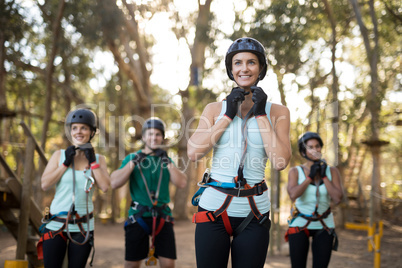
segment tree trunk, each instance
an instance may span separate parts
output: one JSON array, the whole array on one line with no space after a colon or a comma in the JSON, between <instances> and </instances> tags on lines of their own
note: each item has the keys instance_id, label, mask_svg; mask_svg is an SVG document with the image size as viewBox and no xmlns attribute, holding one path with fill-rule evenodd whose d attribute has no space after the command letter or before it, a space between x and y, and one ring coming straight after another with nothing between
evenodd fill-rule
<instances>
[{"instance_id":1,"label":"tree trunk","mask_svg":"<svg viewBox=\"0 0 402 268\"><path fill-rule=\"evenodd\" d=\"M109 0L99 2L102 7L104 12L111 13L107 16L120 16L124 24L120 27L111 29L107 22L102 23L103 29L102 29L108 48L112 53L120 71L125 74L132 83L132 88L137 98L136 100L136 104L141 115L144 119L151 116L151 88L149 79L151 74L146 67L147 62L149 62L149 56L145 44L138 28L138 24L135 18L135 12L133 9L133 5L129 4L125 1L122 2L129 13L125 14L119 9L111 8L111 5L116 5L116 3ZM133 122L136 129L136 133L141 133L141 127L140 122ZM134 41L135 43L135 49L129 44ZM134 54L138 55L138 60L135 60ZM106 17L102 16L101 19L109 19ZM116 38L116 31L118 31L118 38Z\"/></svg>"},{"instance_id":2,"label":"tree trunk","mask_svg":"<svg viewBox=\"0 0 402 268\"><path fill-rule=\"evenodd\" d=\"M371 116L371 137L369 142L367 143L370 147L373 159L373 166L371 192L370 225L374 224L374 219L380 219L381 215L381 205L379 196L381 196L381 189L379 186L381 181L380 174L380 149L378 144L379 140L379 115L381 108L381 102L379 97L378 69L377 71L378 57L378 24L375 13L373 0L369 0L368 2L370 9L369 15L370 14L373 25L373 33L369 33L364 23L358 2L355 0L350 0L355 13L356 17L364 43L367 55L367 59L370 67L370 71L371 81L370 85L371 89L370 94L367 99L367 106ZM371 47L370 40L371 35L373 36L374 48Z\"/></svg>"},{"instance_id":3,"label":"tree trunk","mask_svg":"<svg viewBox=\"0 0 402 268\"><path fill-rule=\"evenodd\" d=\"M174 212L175 218L179 220L183 220L188 218L187 209L188 199L190 186L194 182L195 176L194 168L194 164L190 162L187 153L187 140L185 137L188 135L184 135L184 136L179 142L179 146L178 151L179 161L178 166L182 171L184 166L185 170L184 171L188 178L188 183L184 189L177 189L175 194L174 201ZM193 118L193 108L189 107L188 103L183 102L183 116L187 126L187 122L190 122L191 118ZM183 126L182 129L187 132L187 130L190 126L186 127ZM187 89L186 91L182 93L188 93ZM184 98L185 94L181 96Z\"/></svg>"},{"instance_id":4,"label":"tree trunk","mask_svg":"<svg viewBox=\"0 0 402 268\"><path fill-rule=\"evenodd\" d=\"M5 55L5 41L4 30L2 26L0 29L0 112L4 110L8 110L7 107L6 96L5 83L5 79L6 71L4 67ZM2 20L4 19L0 19L0 23ZM1 119L1 114L0 117Z\"/></svg>"},{"instance_id":5,"label":"tree trunk","mask_svg":"<svg viewBox=\"0 0 402 268\"><path fill-rule=\"evenodd\" d=\"M52 79L54 71L54 62L57 52L59 48L59 38L61 30L61 22L63 15L65 4L65 0L60 0L59 3L57 16L53 22L52 33L53 33L52 48L49 54L49 56L46 71L46 90L45 111L42 129L41 142L41 146L43 150L45 150L47 137L47 133L49 128L49 124L52 114L52 109L51 105L52 101L53 91L52 87L53 83L53 79Z\"/></svg>"},{"instance_id":6,"label":"tree trunk","mask_svg":"<svg viewBox=\"0 0 402 268\"><path fill-rule=\"evenodd\" d=\"M204 67L205 57L205 49L208 44L204 41L210 28L209 24L210 16L210 8L212 0L206 0L203 6L199 1L199 11L196 26L196 33L191 51L192 63L190 67L191 76L190 80L190 84L185 91L180 92L183 102L183 115L185 124L182 129L186 132L193 127L188 124L192 121L194 114L194 107L190 107L188 104L189 92L191 88L198 89L200 82L203 79L197 74L201 74ZM188 217L187 212L187 208L190 184L194 183L197 179L195 175L195 169L193 164L189 160L187 153L187 141L186 137L189 135L184 135L184 136L179 143L179 148L178 153L179 157L187 167L185 172L189 180L185 189L177 189L175 197L175 203L174 212L177 219L185 219Z\"/></svg>"}]
</instances>

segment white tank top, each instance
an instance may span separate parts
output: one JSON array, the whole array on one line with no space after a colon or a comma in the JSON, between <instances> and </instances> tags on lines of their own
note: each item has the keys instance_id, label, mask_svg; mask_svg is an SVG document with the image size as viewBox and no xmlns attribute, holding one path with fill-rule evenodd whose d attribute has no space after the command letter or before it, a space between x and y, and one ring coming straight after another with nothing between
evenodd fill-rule
<instances>
[{"instance_id":1,"label":"white tank top","mask_svg":"<svg viewBox=\"0 0 402 268\"><path fill-rule=\"evenodd\" d=\"M68 212L72 204L73 182L73 170L69 167L62 176L58 183L56 185L55 195L50 207L50 214L56 215L61 212ZM75 209L79 215L81 217L86 215L86 196L87 194L84 189L87 180L84 176L84 170L75 170L75 177L76 182L75 187ZM63 223L54 221L50 221L46 226L47 229L52 230L57 230L62 227ZM88 200L88 210L90 214L93 210L93 206L92 197L95 185L89 193ZM81 232L77 224L69 224L69 232ZM65 159L65 150L61 150L59 165L63 163ZM90 231L94 230L94 217L90 221ZM90 169L86 171L86 176L91 176L91 171ZM87 223L82 223L82 225L86 231L87 229ZM96 162L99 163L98 154L96 154ZM58 217L66 218L66 215L62 215Z\"/></svg>"},{"instance_id":2,"label":"white tank top","mask_svg":"<svg viewBox=\"0 0 402 268\"><path fill-rule=\"evenodd\" d=\"M236 116L234 118L213 148L213 156L211 168L211 178L218 181L223 182L232 183L234 177L236 177L242 155L242 141L241 126L243 121L240 117ZM260 131L255 116L247 120L247 147L246 156L243 173L247 183L251 186L262 181L265 176L265 170L268 158L265 151ZM215 211L222 205L227 195L209 187L204 192L200 199L199 206L210 211ZM234 197L227 210L228 215L232 217L247 217L251 210L247 197ZM267 213L270 208L270 204L269 191L265 191L262 195L253 197L261 214ZM224 116L226 109L226 101L223 101L221 112L216 121L218 121ZM270 117L270 111L272 103L268 102L265 109L272 127Z\"/></svg>"},{"instance_id":3,"label":"white tank top","mask_svg":"<svg viewBox=\"0 0 402 268\"><path fill-rule=\"evenodd\" d=\"M316 202L317 198L316 193L317 186L309 184L304 193L300 197L296 199L295 204L298 210L302 213L306 215L311 215L315 210ZM330 205L331 200L324 183L319 186L319 195L318 214L322 214L328 209ZM303 227L308 221L300 216L295 218L291 224L289 224L289 227ZM332 211L324 221L328 228L335 228L333 214ZM320 221L313 221L308 225L307 229L322 229L323 227ZM298 174L298 183L301 184L306 178L302 168L299 166L297 166ZM328 179L332 182L332 178L330 170L330 166L327 166L326 174Z\"/></svg>"}]
</instances>

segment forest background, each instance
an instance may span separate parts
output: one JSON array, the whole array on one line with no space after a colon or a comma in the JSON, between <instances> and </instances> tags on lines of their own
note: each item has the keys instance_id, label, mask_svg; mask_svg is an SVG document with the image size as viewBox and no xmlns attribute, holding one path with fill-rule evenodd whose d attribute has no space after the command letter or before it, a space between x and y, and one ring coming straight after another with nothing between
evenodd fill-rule
<instances>
[{"instance_id":1,"label":"forest background","mask_svg":"<svg viewBox=\"0 0 402 268\"><path fill-rule=\"evenodd\" d=\"M172 205L176 219L188 219L194 210L189 201L197 189L196 183L209 163L209 157L196 163L189 162L186 152L186 145L206 104L224 99L234 85L227 77L223 60L230 43L237 38L247 36L258 39L265 46L268 57L268 75L259 84L267 93L269 101L286 105L291 111L291 139L293 154L290 167L301 163L297 148L297 138L306 131L317 131L324 139L325 157L330 164L339 167L345 189L345 198L341 206L340 221L364 221L368 218L398 220L402 219L402 180L401 176L402 120L401 112L402 94L402 6L399 0L326 0L272 1L212 0L116 0L59 0L2 0L0 4L0 153L19 178L31 180L35 199L42 209L49 205L54 193L40 190L40 179L45 163L35 156L35 168L32 174L24 174L26 138L21 121L28 126L48 159L54 151L69 146L64 130L64 119L69 111L81 107L90 107L98 115L99 129L93 144L97 153L105 154L110 172L118 168L125 155L140 148L141 125L149 116L158 116L166 122L169 154L190 179L187 188L180 190L172 189ZM94 198L98 216L114 221L125 218L129 201L127 187L105 193L97 192ZM271 190L273 219L278 218L281 204L290 204L286 193L287 169L279 173L267 166L266 177ZM5 179L8 175L1 165L0 178Z\"/></svg>"}]
</instances>

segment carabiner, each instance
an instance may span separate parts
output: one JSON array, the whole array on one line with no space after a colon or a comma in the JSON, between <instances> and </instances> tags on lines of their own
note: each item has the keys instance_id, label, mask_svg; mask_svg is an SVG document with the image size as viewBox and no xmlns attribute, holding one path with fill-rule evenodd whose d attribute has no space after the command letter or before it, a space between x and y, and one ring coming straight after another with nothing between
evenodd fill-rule
<instances>
[{"instance_id":1,"label":"carabiner","mask_svg":"<svg viewBox=\"0 0 402 268\"><path fill-rule=\"evenodd\" d=\"M86 179L86 183L84 187L85 192L88 193L90 192L95 182L94 178L91 176L87 176L86 173L86 169L84 169L84 176L87 180ZM90 184L88 187L88 182L90 182Z\"/></svg>"},{"instance_id":2,"label":"carabiner","mask_svg":"<svg viewBox=\"0 0 402 268\"><path fill-rule=\"evenodd\" d=\"M201 181L197 183L197 186L206 188L210 186L208 185L204 185L207 184L202 181Z\"/></svg>"}]
</instances>

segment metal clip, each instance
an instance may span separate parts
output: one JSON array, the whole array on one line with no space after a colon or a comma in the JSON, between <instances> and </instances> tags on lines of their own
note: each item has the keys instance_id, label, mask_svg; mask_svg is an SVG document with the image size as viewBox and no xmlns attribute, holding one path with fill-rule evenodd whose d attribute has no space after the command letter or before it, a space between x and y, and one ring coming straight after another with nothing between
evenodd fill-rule
<instances>
[{"instance_id":1,"label":"metal clip","mask_svg":"<svg viewBox=\"0 0 402 268\"><path fill-rule=\"evenodd\" d=\"M87 180L85 185L84 188L85 192L88 193L90 192L95 182L94 178L91 176L86 175L86 173L87 169L84 169L84 176ZM90 183L89 187L88 184L88 183Z\"/></svg>"},{"instance_id":2,"label":"metal clip","mask_svg":"<svg viewBox=\"0 0 402 268\"><path fill-rule=\"evenodd\" d=\"M131 206L133 210L137 210L139 203L137 201L133 201L132 204L134 205Z\"/></svg>"},{"instance_id":3,"label":"metal clip","mask_svg":"<svg viewBox=\"0 0 402 268\"><path fill-rule=\"evenodd\" d=\"M202 187L209 187L204 185L207 183L209 183L210 179L211 179L210 174L210 169L208 168L207 167L204 173L201 181L197 183L197 186Z\"/></svg>"},{"instance_id":4,"label":"metal clip","mask_svg":"<svg viewBox=\"0 0 402 268\"><path fill-rule=\"evenodd\" d=\"M50 211L49 207L45 207L43 214L43 218L41 220L42 223L48 223L50 219Z\"/></svg>"},{"instance_id":5,"label":"metal clip","mask_svg":"<svg viewBox=\"0 0 402 268\"><path fill-rule=\"evenodd\" d=\"M208 168L207 167L203 175L202 182L204 183L208 183L210 179L210 169Z\"/></svg>"}]
</instances>

